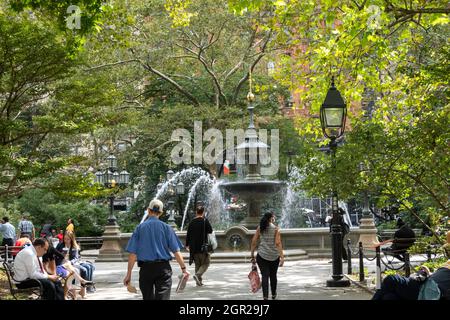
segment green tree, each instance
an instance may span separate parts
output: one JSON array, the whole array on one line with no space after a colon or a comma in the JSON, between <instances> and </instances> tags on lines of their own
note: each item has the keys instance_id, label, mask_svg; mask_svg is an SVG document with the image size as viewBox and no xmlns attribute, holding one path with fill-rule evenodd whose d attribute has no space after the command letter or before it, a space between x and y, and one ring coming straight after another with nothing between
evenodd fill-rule
<instances>
[{"instance_id":1,"label":"green tree","mask_svg":"<svg viewBox=\"0 0 450 320\"><path fill-rule=\"evenodd\" d=\"M108 25L112 37L122 40L125 30L131 29L125 44L125 50L116 53L121 58L110 62L92 66L92 71L100 68L118 66L125 64L136 65L139 70L135 73L144 75L141 79L142 91L130 100L138 104L146 101L156 106L166 103L179 102L198 106L203 103L220 107L233 106L242 103L247 91L245 87L251 70L257 77L266 72L264 67L257 68L265 56L280 48L271 46L270 42L274 36L272 31L261 27L262 15L256 15L250 19L235 16L229 12L225 1L194 1L189 9L191 12L188 24L177 22L177 12L167 1L155 0L143 3L130 1L127 10L119 11L116 16Z\"/></svg>"},{"instance_id":2,"label":"green tree","mask_svg":"<svg viewBox=\"0 0 450 320\"><path fill-rule=\"evenodd\" d=\"M75 155L68 150L73 138L111 124L123 122L113 108L120 94L106 72L86 73L81 71L82 60L69 55L66 43L61 39L59 31L53 24L32 17L27 13L8 13L0 15L1 56L0 69L0 168L2 175L0 182L0 197L7 197L20 194L24 189L32 187L55 186L59 191L70 190L75 194L79 191L78 187L85 188L79 195L89 196L96 189L89 186L90 176L83 175L83 168L74 165L82 166L85 158ZM68 175L68 167L74 175Z\"/></svg>"}]
</instances>

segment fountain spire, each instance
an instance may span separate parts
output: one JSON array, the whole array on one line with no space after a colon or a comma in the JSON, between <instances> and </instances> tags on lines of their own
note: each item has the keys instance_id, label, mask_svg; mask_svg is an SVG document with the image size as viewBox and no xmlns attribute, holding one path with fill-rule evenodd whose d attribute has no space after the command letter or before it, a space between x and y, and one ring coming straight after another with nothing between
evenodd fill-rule
<instances>
[{"instance_id":1,"label":"fountain spire","mask_svg":"<svg viewBox=\"0 0 450 320\"><path fill-rule=\"evenodd\" d=\"M253 93L252 92L252 78L251 67L249 70L249 91L247 95L248 107L249 108L247 108L250 114L250 123L248 129L255 129L253 117L254 116L253 112L254 108L254 103L255 97Z\"/></svg>"}]
</instances>

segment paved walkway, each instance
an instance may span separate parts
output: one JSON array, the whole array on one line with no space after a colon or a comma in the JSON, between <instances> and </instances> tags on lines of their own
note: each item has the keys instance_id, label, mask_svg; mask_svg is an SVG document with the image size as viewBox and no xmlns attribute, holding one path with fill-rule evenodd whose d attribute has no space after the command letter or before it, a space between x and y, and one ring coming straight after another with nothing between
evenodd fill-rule
<instances>
[{"instance_id":1,"label":"paved walkway","mask_svg":"<svg viewBox=\"0 0 450 320\"><path fill-rule=\"evenodd\" d=\"M278 272L278 299L283 300L367 300L372 297L368 292L354 285L347 288L326 288L326 280L330 278L331 266L327 260L315 260L288 261ZM251 293L248 277L251 265L247 263L213 263L204 276L204 287L197 287L192 277L194 265L188 267L191 277L183 293L176 293L175 289L178 282L178 276L181 272L178 266L175 262L172 266L174 271L171 299L176 300L262 300L262 291L255 294ZM138 284L138 273L139 269L136 265L132 276L132 283L138 290L137 294L129 293L121 282L126 274L127 262L102 263L98 262L96 266L95 277L97 292L87 296L87 300L142 300Z\"/></svg>"}]
</instances>

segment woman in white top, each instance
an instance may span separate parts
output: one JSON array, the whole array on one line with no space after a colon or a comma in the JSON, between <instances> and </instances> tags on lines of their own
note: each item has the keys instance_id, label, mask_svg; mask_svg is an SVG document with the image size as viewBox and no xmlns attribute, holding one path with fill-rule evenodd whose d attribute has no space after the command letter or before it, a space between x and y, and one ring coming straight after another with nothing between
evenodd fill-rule
<instances>
[{"instance_id":1,"label":"woman in white top","mask_svg":"<svg viewBox=\"0 0 450 320\"><path fill-rule=\"evenodd\" d=\"M277 274L278 266L283 266L284 262L284 257L280 233L279 228L274 225L275 217L274 213L269 212L263 216L252 240L251 247L251 254L252 262L255 261L254 253L257 246L258 246L258 253L256 259L258 265L261 272L262 280L263 297L266 301L268 298L269 278L271 287L272 299L276 299L277 293ZM260 240L259 246L257 245L259 238Z\"/></svg>"}]
</instances>

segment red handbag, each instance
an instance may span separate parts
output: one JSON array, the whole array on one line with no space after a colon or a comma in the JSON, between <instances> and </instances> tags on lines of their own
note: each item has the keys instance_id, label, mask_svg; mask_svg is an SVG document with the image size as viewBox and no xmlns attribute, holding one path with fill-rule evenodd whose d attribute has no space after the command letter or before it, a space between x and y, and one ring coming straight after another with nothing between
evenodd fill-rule
<instances>
[{"instance_id":1,"label":"red handbag","mask_svg":"<svg viewBox=\"0 0 450 320\"><path fill-rule=\"evenodd\" d=\"M261 288L261 282L257 267L255 262L253 260L252 264L252 268L249 274L248 273L248 277L250 281L251 290L254 294L255 293Z\"/></svg>"}]
</instances>

